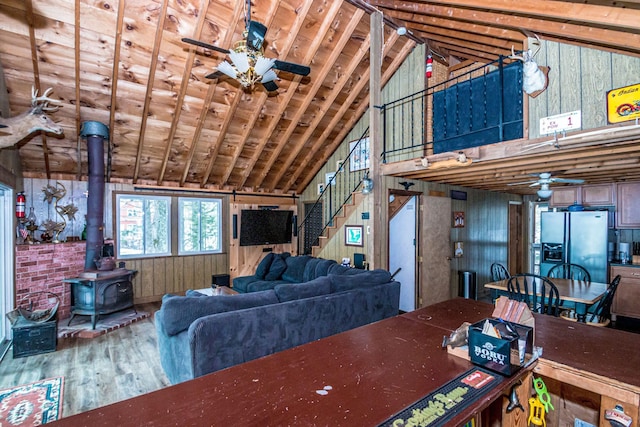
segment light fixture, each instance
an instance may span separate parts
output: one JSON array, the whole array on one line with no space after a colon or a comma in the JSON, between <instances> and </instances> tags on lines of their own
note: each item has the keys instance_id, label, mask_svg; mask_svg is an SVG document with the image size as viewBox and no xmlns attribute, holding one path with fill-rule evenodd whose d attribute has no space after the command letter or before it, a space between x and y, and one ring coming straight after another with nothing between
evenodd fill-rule
<instances>
[{"instance_id":1,"label":"light fixture","mask_svg":"<svg viewBox=\"0 0 640 427\"><path fill-rule=\"evenodd\" d=\"M257 82L265 83L273 81L277 79L277 75L272 68L277 60L264 57L262 50L247 49L246 41L243 40L236 43L234 49L229 51L229 57L232 62L223 61L218 65L217 70L232 78L238 80L244 88L252 88Z\"/></svg>"},{"instance_id":2,"label":"light fixture","mask_svg":"<svg viewBox=\"0 0 640 427\"><path fill-rule=\"evenodd\" d=\"M362 186L363 186L362 190L362 194L368 194L372 192L374 184L373 185L373 180L368 177L368 171L362 181Z\"/></svg>"},{"instance_id":3,"label":"light fixture","mask_svg":"<svg viewBox=\"0 0 640 427\"><path fill-rule=\"evenodd\" d=\"M406 34L407 32L407 28L403 26L401 26L397 28L397 34L401 36Z\"/></svg>"},{"instance_id":4,"label":"light fixture","mask_svg":"<svg viewBox=\"0 0 640 427\"><path fill-rule=\"evenodd\" d=\"M537 191L537 195L542 199L546 199L545 200L550 198L552 194L552 190L549 188L549 184L547 183L541 183L541 188Z\"/></svg>"}]
</instances>

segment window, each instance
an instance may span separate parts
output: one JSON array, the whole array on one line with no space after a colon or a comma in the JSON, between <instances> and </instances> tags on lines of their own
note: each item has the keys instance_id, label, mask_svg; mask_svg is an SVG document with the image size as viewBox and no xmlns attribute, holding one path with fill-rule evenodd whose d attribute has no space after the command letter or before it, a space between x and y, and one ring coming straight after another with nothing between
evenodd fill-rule
<instances>
[{"instance_id":1,"label":"window","mask_svg":"<svg viewBox=\"0 0 640 427\"><path fill-rule=\"evenodd\" d=\"M218 253L222 251L221 238L222 234L221 223L221 199L211 199L179 198L178 220L179 224L179 241L178 254L185 254L208 253Z\"/></svg>"},{"instance_id":2,"label":"window","mask_svg":"<svg viewBox=\"0 0 640 427\"><path fill-rule=\"evenodd\" d=\"M117 240L117 252L119 258L126 258L171 255L170 224L171 198L161 196L123 195L116 196Z\"/></svg>"}]
</instances>

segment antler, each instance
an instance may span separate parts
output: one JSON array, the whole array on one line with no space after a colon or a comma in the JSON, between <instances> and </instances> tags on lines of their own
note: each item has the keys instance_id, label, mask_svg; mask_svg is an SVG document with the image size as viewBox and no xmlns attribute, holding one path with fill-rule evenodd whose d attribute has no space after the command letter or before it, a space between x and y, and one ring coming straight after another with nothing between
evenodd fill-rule
<instances>
[{"instance_id":1,"label":"antler","mask_svg":"<svg viewBox=\"0 0 640 427\"><path fill-rule=\"evenodd\" d=\"M524 63L525 61L525 60L524 56L517 56L514 51L514 47L512 45L512 55L509 56L510 59L514 59L523 61Z\"/></svg>"},{"instance_id":2,"label":"antler","mask_svg":"<svg viewBox=\"0 0 640 427\"><path fill-rule=\"evenodd\" d=\"M31 104L33 110L44 111L56 111L59 107L59 105L49 107L49 102L54 103L58 103L62 101L50 98L49 99L49 95L53 90L53 88L49 88L44 92L42 96L38 97L38 90L32 85L32 100Z\"/></svg>"}]
</instances>

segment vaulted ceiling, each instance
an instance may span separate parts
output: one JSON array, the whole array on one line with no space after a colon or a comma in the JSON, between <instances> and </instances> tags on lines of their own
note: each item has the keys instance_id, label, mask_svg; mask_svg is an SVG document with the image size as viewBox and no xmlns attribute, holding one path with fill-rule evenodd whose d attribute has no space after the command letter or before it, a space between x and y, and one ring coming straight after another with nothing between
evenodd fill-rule
<instances>
[{"instance_id":1,"label":"vaulted ceiling","mask_svg":"<svg viewBox=\"0 0 640 427\"><path fill-rule=\"evenodd\" d=\"M593 47L640 57L640 1L464 0L439 1L349 0L268 0L251 3L251 19L267 25L264 56L309 66L312 70L306 78L279 70L278 91L270 94L260 84L249 92L230 79L205 79L226 56L220 52L189 45L180 40L187 36L228 50L244 36L246 5L239 0L37 0L0 0L0 55L12 116L29 109L32 84L41 89L54 88L52 97L62 100L62 108L50 116L64 128L63 138L39 135L18 145L25 176L73 180L86 175L86 146L78 137L83 121L99 121L110 127L109 181L174 187L275 192L301 192L369 106L369 80L370 12L380 9L385 17L382 71L382 83L387 82L416 44L425 42L435 59L452 68L470 61L486 62L523 48L524 39L535 34L544 39ZM395 28L406 25L408 33L401 37ZM507 189L502 183L494 189Z\"/></svg>"}]
</instances>

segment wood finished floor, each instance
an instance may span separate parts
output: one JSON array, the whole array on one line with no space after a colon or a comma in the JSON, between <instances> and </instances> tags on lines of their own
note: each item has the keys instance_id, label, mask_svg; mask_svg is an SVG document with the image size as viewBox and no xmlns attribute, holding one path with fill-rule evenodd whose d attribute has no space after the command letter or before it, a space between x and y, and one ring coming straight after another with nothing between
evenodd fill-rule
<instances>
[{"instance_id":1,"label":"wood finished floor","mask_svg":"<svg viewBox=\"0 0 640 427\"><path fill-rule=\"evenodd\" d=\"M60 339L55 352L13 359L11 348L0 364L0 389L33 382L44 378L64 376L64 398L62 415L65 417L130 398L169 386L170 382L165 375L160 364L154 320L152 316L93 339L73 338ZM160 303L136 305L138 310L154 313L160 307Z\"/></svg>"}]
</instances>

